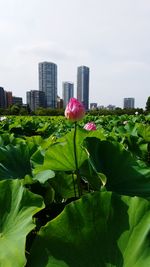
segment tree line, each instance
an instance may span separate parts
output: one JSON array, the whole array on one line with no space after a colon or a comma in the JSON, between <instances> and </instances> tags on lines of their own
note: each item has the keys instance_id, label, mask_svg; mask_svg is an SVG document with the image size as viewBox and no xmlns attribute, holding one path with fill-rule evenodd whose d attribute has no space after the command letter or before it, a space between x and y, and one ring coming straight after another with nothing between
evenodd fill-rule
<instances>
[{"instance_id":1,"label":"tree line","mask_svg":"<svg viewBox=\"0 0 150 267\"><path fill-rule=\"evenodd\" d=\"M30 107L28 105L24 106L18 105L16 104L11 106L6 109L0 108L0 115L22 115L28 116L26 115L49 116L63 116L64 114L64 109L58 109L44 108L40 107L34 111L31 111ZM150 95L147 100L145 110L141 108L127 109L123 109L119 107L115 108L114 110L100 109L96 109L87 111L88 114L93 115L121 115L126 114L130 115L139 114L149 114L150 112Z\"/></svg>"}]
</instances>

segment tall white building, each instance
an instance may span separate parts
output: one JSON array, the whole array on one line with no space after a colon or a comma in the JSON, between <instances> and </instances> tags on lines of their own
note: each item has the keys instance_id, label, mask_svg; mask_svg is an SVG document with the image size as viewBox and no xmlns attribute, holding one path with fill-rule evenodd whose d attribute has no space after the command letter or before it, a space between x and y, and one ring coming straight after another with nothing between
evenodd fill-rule
<instances>
[{"instance_id":1,"label":"tall white building","mask_svg":"<svg viewBox=\"0 0 150 267\"><path fill-rule=\"evenodd\" d=\"M135 102L135 98L124 98L124 103L123 107L128 109L129 108L134 108Z\"/></svg>"},{"instance_id":2,"label":"tall white building","mask_svg":"<svg viewBox=\"0 0 150 267\"><path fill-rule=\"evenodd\" d=\"M74 95L74 84L70 82L63 82L62 88L63 102L63 107L66 108L66 106L68 103L71 97L72 98Z\"/></svg>"},{"instance_id":3,"label":"tall white building","mask_svg":"<svg viewBox=\"0 0 150 267\"><path fill-rule=\"evenodd\" d=\"M85 109L88 110L89 108L89 68L85 66L80 66L79 68L78 66L77 73L77 99L84 104Z\"/></svg>"},{"instance_id":4,"label":"tall white building","mask_svg":"<svg viewBox=\"0 0 150 267\"><path fill-rule=\"evenodd\" d=\"M38 68L39 66L39 90L44 92L45 94L46 107L51 108L56 108L57 106L57 66L55 63L49 62L40 62Z\"/></svg>"}]
</instances>

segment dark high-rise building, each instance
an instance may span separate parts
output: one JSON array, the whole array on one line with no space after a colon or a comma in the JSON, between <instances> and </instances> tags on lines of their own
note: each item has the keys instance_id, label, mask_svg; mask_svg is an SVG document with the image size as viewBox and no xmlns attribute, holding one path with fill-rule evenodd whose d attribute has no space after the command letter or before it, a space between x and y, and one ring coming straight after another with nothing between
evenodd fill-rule
<instances>
[{"instance_id":1,"label":"dark high-rise building","mask_svg":"<svg viewBox=\"0 0 150 267\"><path fill-rule=\"evenodd\" d=\"M53 63L49 62L41 62L43 63L39 63L39 90L44 92L45 93L46 107L51 108L56 108L57 106L57 65Z\"/></svg>"},{"instance_id":2,"label":"dark high-rise building","mask_svg":"<svg viewBox=\"0 0 150 267\"><path fill-rule=\"evenodd\" d=\"M7 107L8 107L12 105L13 104L13 100L12 93L11 91L5 91L5 98L6 104L5 102L6 106Z\"/></svg>"},{"instance_id":3,"label":"dark high-rise building","mask_svg":"<svg viewBox=\"0 0 150 267\"><path fill-rule=\"evenodd\" d=\"M5 101L5 92L3 87L0 87L0 108L5 108L5 104L6 106Z\"/></svg>"},{"instance_id":4,"label":"dark high-rise building","mask_svg":"<svg viewBox=\"0 0 150 267\"><path fill-rule=\"evenodd\" d=\"M85 107L86 110L88 110L89 106L89 68L85 66L80 66L79 68L78 66L77 75L77 99L83 103Z\"/></svg>"},{"instance_id":5,"label":"dark high-rise building","mask_svg":"<svg viewBox=\"0 0 150 267\"><path fill-rule=\"evenodd\" d=\"M31 110L31 91L27 91L26 94L26 103L30 108Z\"/></svg>"},{"instance_id":6,"label":"dark high-rise building","mask_svg":"<svg viewBox=\"0 0 150 267\"><path fill-rule=\"evenodd\" d=\"M41 91L37 90L30 90L32 91L28 91L26 94L26 97L27 103L32 111L34 111L38 108L41 107L45 107L45 93Z\"/></svg>"},{"instance_id":7,"label":"dark high-rise building","mask_svg":"<svg viewBox=\"0 0 150 267\"><path fill-rule=\"evenodd\" d=\"M128 109L133 108L134 108L135 100L134 98L124 98L124 108L128 108L126 109L130 108Z\"/></svg>"},{"instance_id":8,"label":"dark high-rise building","mask_svg":"<svg viewBox=\"0 0 150 267\"><path fill-rule=\"evenodd\" d=\"M72 98L74 95L74 84L70 82L63 82L63 93L62 91L63 99L63 107L66 108L66 106L68 103L71 97Z\"/></svg>"}]
</instances>

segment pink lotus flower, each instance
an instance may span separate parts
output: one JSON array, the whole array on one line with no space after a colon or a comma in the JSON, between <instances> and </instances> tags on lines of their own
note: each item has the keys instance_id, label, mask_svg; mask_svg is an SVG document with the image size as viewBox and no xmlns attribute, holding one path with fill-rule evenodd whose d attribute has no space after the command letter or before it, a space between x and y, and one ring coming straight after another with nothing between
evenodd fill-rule
<instances>
[{"instance_id":1,"label":"pink lotus flower","mask_svg":"<svg viewBox=\"0 0 150 267\"><path fill-rule=\"evenodd\" d=\"M87 122L89 123L85 124L84 129L88 130L89 131L96 130L96 126L95 123L91 122Z\"/></svg>"},{"instance_id":2,"label":"pink lotus flower","mask_svg":"<svg viewBox=\"0 0 150 267\"><path fill-rule=\"evenodd\" d=\"M74 122L81 120L84 117L85 113L85 109L82 103L75 98L71 98L69 101L69 102L66 107L65 112L65 117L71 121Z\"/></svg>"}]
</instances>

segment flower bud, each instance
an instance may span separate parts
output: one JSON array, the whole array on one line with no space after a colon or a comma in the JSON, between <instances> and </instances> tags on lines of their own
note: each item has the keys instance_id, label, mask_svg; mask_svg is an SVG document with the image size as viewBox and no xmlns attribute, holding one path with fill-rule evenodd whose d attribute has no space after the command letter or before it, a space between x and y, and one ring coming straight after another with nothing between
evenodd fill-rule
<instances>
[{"instance_id":1,"label":"flower bud","mask_svg":"<svg viewBox=\"0 0 150 267\"><path fill-rule=\"evenodd\" d=\"M82 103L75 98L71 98L69 101L69 102L66 107L65 112L65 117L71 121L74 122L81 120L84 117L85 113L85 109Z\"/></svg>"},{"instance_id":2,"label":"flower bud","mask_svg":"<svg viewBox=\"0 0 150 267\"><path fill-rule=\"evenodd\" d=\"M89 123L85 124L84 129L89 131L96 130L96 126L95 123L91 122L87 122Z\"/></svg>"}]
</instances>

